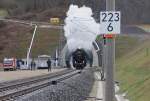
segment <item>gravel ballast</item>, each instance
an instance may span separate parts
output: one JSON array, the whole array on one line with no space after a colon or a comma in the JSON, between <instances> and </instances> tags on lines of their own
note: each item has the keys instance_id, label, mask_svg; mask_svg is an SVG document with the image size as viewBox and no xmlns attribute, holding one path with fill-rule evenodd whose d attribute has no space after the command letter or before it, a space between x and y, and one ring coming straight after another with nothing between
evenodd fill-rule
<instances>
[{"instance_id":1,"label":"gravel ballast","mask_svg":"<svg viewBox=\"0 0 150 101\"><path fill-rule=\"evenodd\" d=\"M16 99L16 101L84 101L87 97L88 99L89 93L90 93L94 83L94 75L92 70L90 69L86 70L83 70L82 73L70 78L71 79L68 79L59 83L56 84L58 85L51 85L47 87L40 90L34 92L30 94L24 96L20 96L22 97Z\"/></svg>"}]
</instances>

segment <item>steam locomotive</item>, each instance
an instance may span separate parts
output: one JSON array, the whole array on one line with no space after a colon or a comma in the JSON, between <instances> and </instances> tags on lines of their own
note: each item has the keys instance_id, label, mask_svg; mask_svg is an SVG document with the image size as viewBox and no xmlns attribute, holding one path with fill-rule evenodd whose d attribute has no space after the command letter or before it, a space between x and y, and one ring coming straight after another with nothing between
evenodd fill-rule
<instances>
[{"instance_id":1,"label":"steam locomotive","mask_svg":"<svg viewBox=\"0 0 150 101\"><path fill-rule=\"evenodd\" d=\"M73 67L77 69L84 69L82 68L86 67L87 63L87 57L86 52L82 49L77 49L77 50L73 52L72 57L72 59Z\"/></svg>"}]
</instances>

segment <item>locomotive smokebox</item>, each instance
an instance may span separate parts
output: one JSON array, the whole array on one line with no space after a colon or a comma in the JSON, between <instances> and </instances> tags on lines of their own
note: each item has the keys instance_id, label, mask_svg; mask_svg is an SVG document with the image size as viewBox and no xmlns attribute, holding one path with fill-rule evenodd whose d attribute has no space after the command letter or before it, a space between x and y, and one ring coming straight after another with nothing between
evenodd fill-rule
<instances>
[{"instance_id":1,"label":"locomotive smokebox","mask_svg":"<svg viewBox=\"0 0 150 101\"><path fill-rule=\"evenodd\" d=\"M91 50L81 49L82 48L78 48L75 50L68 50L66 53L65 59L66 63L66 65L68 68L83 69L87 66L88 66L92 67L93 61L93 55Z\"/></svg>"}]
</instances>

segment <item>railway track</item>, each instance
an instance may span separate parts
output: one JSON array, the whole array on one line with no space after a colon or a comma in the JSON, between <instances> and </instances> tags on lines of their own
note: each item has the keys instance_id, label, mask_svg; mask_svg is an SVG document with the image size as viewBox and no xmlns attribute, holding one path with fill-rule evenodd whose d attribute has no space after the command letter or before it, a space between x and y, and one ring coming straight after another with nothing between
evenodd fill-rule
<instances>
[{"instance_id":1,"label":"railway track","mask_svg":"<svg viewBox=\"0 0 150 101\"><path fill-rule=\"evenodd\" d=\"M71 70L67 70L65 71L59 72L47 75L41 76L36 77L27 79L21 80L17 82L17 81L12 84L13 83L8 83L4 86L0 87L0 101L11 101L9 100L13 101L17 98L24 95L31 93L35 91L51 85L51 84L56 83L53 81L55 81L59 82L67 79L80 73L78 72L80 71Z\"/></svg>"}]
</instances>

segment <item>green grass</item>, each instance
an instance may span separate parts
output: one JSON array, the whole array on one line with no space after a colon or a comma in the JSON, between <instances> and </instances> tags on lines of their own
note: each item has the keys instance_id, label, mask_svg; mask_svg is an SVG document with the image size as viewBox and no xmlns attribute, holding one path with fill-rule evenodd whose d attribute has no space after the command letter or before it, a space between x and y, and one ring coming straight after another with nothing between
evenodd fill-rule
<instances>
[{"instance_id":1,"label":"green grass","mask_svg":"<svg viewBox=\"0 0 150 101\"><path fill-rule=\"evenodd\" d=\"M54 53L55 49L58 47L59 43L59 38L60 30L50 29L38 29L36 33L34 43L33 41L33 46L31 50L31 54L30 56L35 58L39 55L47 54L50 55L53 53ZM3 58L4 57L11 57L22 58L26 58L27 52L27 50L29 47L32 35L32 31L31 33L26 33L18 32L16 36L17 39L16 39L14 44L16 45L11 44L13 45L13 48L7 48L0 57L1 57L2 60Z\"/></svg>"},{"instance_id":2,"label":"green grass","mask_svg":"<svg viewBox=\"0 0 150 101\"><path fill-rule=\"evenodd\" d=\"M123 56L127 53L134 49L136 46L137 45L139 44L138 38L136 37L130 37L126 35L122 36L116 37L116 57L119 58L122 56Z\"/></svg>"},{"instance_id":3,"label":"green grass","mask_svg":"<svg viewBox=\"0 0 150 101\"><path fill-rule=\"evenodd\" d=\"M127 53L123 52L124 53L121 57L121 55L117 55L119 56L116 61L116 79L120 81L121 89L122 92L126 92L127 93L127 97L131 100L129 101L149 101L150 97L149 94L150 96L150 41L148 40L139 45L139 43L136 38L136 40L131 41L131 43L130 45L130 41L129 41L127 46L123 48L128 51L126 52ZM122 51L118 49L120 48L116 48L120 51ZM123 46L119 46L117 47L121 47Z\"/></svg>"},{"instance_id":4,"label":"green grass","mask_svg":"<svg viewBox=\"0 0 150 101\"><path fill-rule=\"evenodd\" d=\"M59 37L60 31L58 30L50 30L42 29L44 30L40 29L42 30L38 30L38 32L35 38L35 39L32 52L32 56L34 57L40 54L40 55L43 54L52 54L58 46L59 44Z\"/></svg>"},{"instance_id":5,"label":"green grass","mask_svg":"<svg viewBox=\"0 0 150 101\"><path fill-rule=\"evenodd\" d=\"M0 16L3 16L4 17L8 15L7 11L2 9L0 9Z\"/></svg>"}]
</instances>

